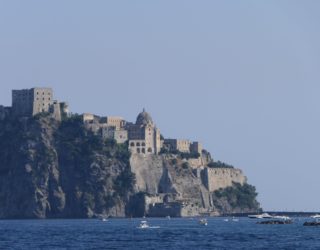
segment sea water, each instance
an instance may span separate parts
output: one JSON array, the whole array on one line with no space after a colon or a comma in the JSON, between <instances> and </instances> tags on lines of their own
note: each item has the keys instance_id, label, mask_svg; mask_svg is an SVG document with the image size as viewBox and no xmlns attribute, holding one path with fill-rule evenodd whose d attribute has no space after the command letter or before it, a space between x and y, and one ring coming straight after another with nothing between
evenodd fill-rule
<instances>
[{"instance_id":1,"label":"sea water","mask_svg":"<svg viewBox=\"0 0 320 250\"><path fill-rule=\"evenodd\" d=\"M0 249L137 249L141 250L150 249L271 249L320 249L320 227L306 227L302 225L306 218L294 218L294 223L289 225L262 225L256 224L257 220L240 217L238 222L219 217L220 218L207 218L208 226L198 224L198 219L182 218L175 218L167 219L163 218L131 219L109 219L105 221L92 219L76 220L0 220ZM157 228L138 229L141 220L147 220L149 225Z\"/></svg>"}]
</instances>

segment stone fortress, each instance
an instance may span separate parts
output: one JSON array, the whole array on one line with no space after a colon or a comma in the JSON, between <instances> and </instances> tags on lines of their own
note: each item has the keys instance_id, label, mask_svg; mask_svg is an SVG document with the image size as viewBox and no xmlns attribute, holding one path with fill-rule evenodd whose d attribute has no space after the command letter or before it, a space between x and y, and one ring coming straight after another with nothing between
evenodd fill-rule
<instances>
[{"instance_id":1,"label":"stone fortress","mask_svg":"<svg viewBox=\"0 0 320 250\"><path fill-rule=\"evenodd\" d=\"M201 154L202 150L202 145L198 142L192 142L188 140L170 139L161 139L160 131L154 123L150 114L144 110L138 115L135 123L127 122L124 118L116 116L100 117L87 113L82 115L83 121L87 129L88 129L106 139L113 139L117 141L117 143L124 143L128 141L129 150L134 154L159 154L163 147L169 148L172 151L177 151L185 153L197 153Z\"/></svg>"},{"instance_id":2,"label":"stone fortress","mask_svg":"<svg viewBox=\"0 0 320 250\"><path fill-rule=\"evenodd\" d=\"M38 114L45 113L50 113L55 120L61 121L63 115L69 115L68 104L64 102L59 102L53 99L53 90L50 88L30 88L32 89L12 90L12 107L5 107L0 105L0 120L10 115L17 117L29 117L34 116Z\"/></svg>"},{"instance_id":3,"label":"stone fortress","mask_svg":"<svg viewBox=\"0 0 320 250\"><path fill-rule=\"evenodd\" d=\"M113 139L120 144L127 143L132 156L130 161L132 172L134 172L137 179L136 190L140 192L146 192L150 194L145 200L146 206L157 203L163 206L163 201L158 201L159 197L156 184L161 182L162 157L168 157L162 152L169 153L181 153L193 155L193 158L181 159L193 169L193 174L204 186L209 193L219 189L231 186L235 183L239 183L242 185L248 181L240 169L228 168L210 168L208 165L212 160L210 155L204 150L201 143L196 141L192 142L188 140L174 139L166 139L162 137L150 114L144 110L138 115L135 123L126 121L123 117L115 116L102 117L89 113L85 113L81 115L85 128L100 136L105 139ZM50 88L30 88L32 89L12 90L12 107L8 107L0 106L0 121L4 119L8 116L21 117L30 117L44 113L48 114L57 121L61 121L64 116L66 117L70 115L67 103L54 100L53 95L53 90ZM159 176L150 179L149 170L158 161Z\"/></svg>"}]
</instances>

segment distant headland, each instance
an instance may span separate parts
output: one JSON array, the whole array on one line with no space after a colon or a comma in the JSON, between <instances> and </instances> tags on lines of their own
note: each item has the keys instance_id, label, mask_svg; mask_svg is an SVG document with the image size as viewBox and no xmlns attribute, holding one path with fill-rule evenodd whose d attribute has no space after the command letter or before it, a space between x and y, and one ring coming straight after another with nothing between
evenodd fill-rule
<instances>
[{"instance_id":1,"label":"distant headland","mask_svg":"<svg viewBox=\"0 0 320 250\"><path fill-rule=\"evenodd\" d=\"M135 122L130 122L119 116L99 116L92 114L71 114L67 103L54 100L52 88L32 88L12 91L12 107L0 107L0 218L84 218L113 216L117 217L134 216L170 216L174 217L256 212L261 210L256 198L257 194L254 187L248 184L241 170L220 161L214 161L210 153L204 149L200 142L183 139L164 138L149 113L144 109L139 113Z\"/></svg>"}]
</instances>

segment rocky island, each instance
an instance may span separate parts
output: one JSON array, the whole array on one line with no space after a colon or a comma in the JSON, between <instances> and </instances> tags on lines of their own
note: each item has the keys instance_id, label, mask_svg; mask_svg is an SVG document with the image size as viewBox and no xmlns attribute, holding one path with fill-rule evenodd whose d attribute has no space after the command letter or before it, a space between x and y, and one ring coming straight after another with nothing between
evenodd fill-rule
<instances>
[{"instance_id":1,"label":"rocky island","mask_svg":"<svg viewBox=\"0 0 320 250\"><path fill-rule=\"evenodd\" d=\"M0 218L87 218L111 216L115 217L168 216L177 217L207 215L218 215L226 213L239 213L260 212L260 206L256 199L257 194L255 188L247 183L247 180L241 170L227 164L214 160L209 152L202 148L201 143L185 140L164 138L148 113L144 109L133 124L121 117L106 116L102 117L92 114L70 114L67 103L53 100L53 90L47 87L12 91L12 107L0 106Z\"/></svg>"}]
</instances>

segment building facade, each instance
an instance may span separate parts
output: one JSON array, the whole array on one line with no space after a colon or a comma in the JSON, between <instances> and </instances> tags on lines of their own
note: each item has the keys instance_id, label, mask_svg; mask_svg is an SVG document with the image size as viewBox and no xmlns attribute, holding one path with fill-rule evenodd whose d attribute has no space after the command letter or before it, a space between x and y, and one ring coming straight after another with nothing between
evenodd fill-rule
<instances>
[{"instance_id":1,"label":"building facade","mask_svg":"<svg viewBox=\"0 0 320 250\"><path fill-rule=\"evenodd\" d=\"M62 115L64 112L68 112L68 107L67 103L60 103L57 101L53 100L53 90L50 88L30 88L32 89L12 90L12 114L15 116L20 116L31 117L36 115L40 113L51 113L56 120L61 120Z\"/></svg>"},{"instance_id":2,"label":"building facade","mask_svg":"<svg viewBox=\"0 0 320 250\"><path fill-rule=\"evenodd\" d=\"M161 146L160 131L153 122L152 118L151 118L150 114L143 110L138 116L135 124L127 124L128 135L129 145L129 149L131 153L146 154L157 154L161 151Z\"/></svg>"},{"instance_id":3,"label":"building facade","mask_svg":"<svg viewBox=\"0 0 320 250\"><path fill-rule=\"evenodd\" d=\"M49 112L50 107L53 103L53 92L51 88L31 88L33 89L12 90L12 110L14 115L21 116L33 116L39 113L45 112Z\"/></svg>"}]
</instances>

